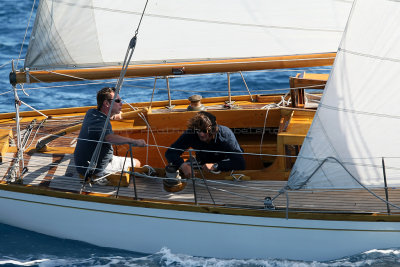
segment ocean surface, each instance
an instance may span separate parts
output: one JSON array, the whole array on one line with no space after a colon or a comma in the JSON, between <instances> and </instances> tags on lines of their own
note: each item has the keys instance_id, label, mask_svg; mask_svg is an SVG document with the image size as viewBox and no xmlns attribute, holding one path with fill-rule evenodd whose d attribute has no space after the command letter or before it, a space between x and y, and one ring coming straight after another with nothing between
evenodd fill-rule
<instances>
[{"instance_id":1,"label":"ocean surface","mask_svg":"<svg viewBox=\"0 0 400 267\"><path fill-rule=\"evenodd\" d=\"M324 262L310 262L268 258L243 260L194 257L189 255L177 254L165 247L158 252L150 255L107 248L103 248L80 242L56 238L32 232L6 225L0 223L0 266L177 266L302 266L400 266L400 249L396 248L372 250L340 259ZM33 23L34 12L28 28L27 26L31 13L33 0L0 0L0 112L14 112L14 95L8 80L8 75L11 69L11 60L19 61L17 68L21 68L29 39L29 31ZM18 94L21 100L36 109L43 109L95 105L95 94L100 87L114 85L116 81L102 81L98 82L84 82L77 84L67 84L67 87L57 87L62 84L32 85L25 85L24 93L19 86ZM186 98L195 92L204 96L227 94L227 80L226 75L219 75L204 75L197 77L183 77L171 79L170 84L173 99ZM286 70L282 71L256 72L243 74L252 93L282 92L289 87L288 76L297 74L300 70ZM154 79L127 80L121 91L121 97L129 102L149 101L153 91ZM231 79L233 94L246 94L246 88L239 74L232 74ZM153 100L165 100L167 96L165 80L158 80ZM312 69L307 71L329 72L327 69ZM20 110L31 110L28 106L22 105ZM27 27L28 32L23 45L23 41ZM0 213L0 221L2 216L8 216Z\"/></svg>"}]
</instances>

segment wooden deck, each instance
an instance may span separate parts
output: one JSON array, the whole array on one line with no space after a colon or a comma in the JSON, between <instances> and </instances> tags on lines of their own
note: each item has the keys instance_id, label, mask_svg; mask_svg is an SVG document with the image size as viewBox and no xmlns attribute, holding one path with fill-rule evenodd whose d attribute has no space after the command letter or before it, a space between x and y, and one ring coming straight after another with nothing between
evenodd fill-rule
<instances>
[{"instance_id":1,"label":"wooden deck","mask_svg":"<svg viewBox=\"0 0 400 267\"><path fill-rule=\"evenodd\" d=\"M302 190L298 191L288 191L287 198L285 194L280 195L274 202L275 206L280 209L285 209L289 200L289 209L309 211L314 210L326 211L383 213L387 212L386 204L365 190ZM199 178L195 180L196 200L200 204L257 209L264 209L264 197L275 197L287 182L284 181L244 181L210 180L205 181ZM34 153L26 161L29 170L24 178L24 185L41 187L73 192L79 192L82 187L82 181L76 172L72 154L54 154ZM165 191L163 187L163 182L161 178L148 178L136 177L135 180L138 199L188 203L194 204L195 198L192 180L188 180L186 187L182 191L173 193ZM116 196L118 188L114 186L86 185L85 192L97 193ZM0 167L0 174L3 178L8 170L9 165L15 154L7 153ZM389 188L389 198L392 203L400 206L400 188ZM119 189L119 196L135 198L132 180L130 185ZM384 199L384 190L380 189L373 191ZM391 208L392 212L398 213L397 209Z\"/></svg>"},{"instance_id":2,"label":"wooden deck","mask_svg":"<svg viewBox=\"0 0 400 267\"><path fill-rule=\"evenodd\" d=\"M138 199L151 200L192 204L196 201L200 204L247 208L260 210L264 209L264 198L269 197L275 197L286 184L287 174L269 172L270 177L277 179L269 180L252 179L248 181L208 180L196 179L194 184L190 179L182 191L174 193L164 191L162 178L135 178L137 195ZM73 157L74 148L79 131L72 132L53 141L46 152L39 152L35 150L35 146L39 139L70 126L76 125L82 121L87 108L78 108L66 115L57 109L40 129L37 135L32 134L27 144L31 144L24 155L24 163L28 170L23 179L24 185L34 186L72 192L79 192L82 187L82 181L76 172ZM334 211L346 213L387 213L387 205L365 190L301 190L290 191L277 197L273 202L278 209L285 209L323 212ZM264 153L284 153L285 145L300 145L312 120L313 114L301 112L297 115L290 115L292 126L282 119L280 110L275 110L268 120L269 126L280 130L280 135L275 133L265 137L262 147ZM0 120L0 136L3 144L0 148L2 162L0 166L0 180L5 178L13 160L16 156L16 134L15 123L11 116L2 116ZM243 120L236 122L237 118L245 115L247 111L238 111L231 118L224 115L223 111L215 110L223 122L228 125L235 125L239 127L248 127L247 123L258 127L264 123L265 111L259 109L261 105L243 101L243 107L256 109L255 113L250 116L252 120ZM113 129L123 135L127 128L135 138L146 135L147 131L145 126L137 121L130 119L119 122L114 122ZM86 185L85 192L104 194L108 196L116 196L118 188L114 186ZM237 138L245 143L245 150L259 153L260 146L258 137L244 135ZM38 117L33 113L24 113L21 125L22 135L35 117L37 121L34 130L44 117ZM169 112L154 111L148 121L159 130L166 122L161 115ZM186 126L182 122L186 117L191 116L188 112L182 112L179 119L173 118L175 125L168 125L182 131ZM396 205L400 205L400 193L398 188L389 188L389 200ZM121 187L118 192L119 196L135 198L132 181L128 187ZM161 131L157 137L163 138L164 144L170 144L181 132L175 132L170 136ZM300 122L307 126L293 137L292 125ZM158 152L153 148L151 161L156 157L161 166ZM378 189L373 192L385 199L385 193L383 189ZM125 150L116 148L120 155L124 155ZM145 148L136 153L144 156ZM275 157L263 157L272 162ZM277 166L286 164L282 161L277 161ZM395 208L391 208L392 213L400 213ZM292 138L290 142L285 141L288 137ZM183 105L176 108L184 110ZM262 166L259 162L253 166ZM161 155L166 150L160 150ZM262 157L257 156L257 161ZM237 170L236 174L242 173Z\"/></svg>"}]
</instances>

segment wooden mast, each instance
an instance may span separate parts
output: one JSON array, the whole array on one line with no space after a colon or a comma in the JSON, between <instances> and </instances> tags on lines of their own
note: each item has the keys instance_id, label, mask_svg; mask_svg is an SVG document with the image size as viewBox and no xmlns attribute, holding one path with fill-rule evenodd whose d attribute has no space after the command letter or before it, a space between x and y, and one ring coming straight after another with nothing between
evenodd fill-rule
<instances>
[{"instance_id":1,"label":"wooden mast","mask_svg":"<svg viewBox=\"0 0 400 267\"><path fill-rule=\"evenodd\" d=\"M192 62L157 64L135 65L130 65L125 77L139 77L162 76L185 74L196 74L209 73L228 72L247 71L269 69L277 69L306 67L325 66L332 65L337 53L324 53L322 54L316 54L288 56L253 58L224 60ZM116 67L94 68L45 71L19 71L12 75L11 83L63 82L70 81L76 81L84 79L93 80L118 78L122 67Z\"/></svg>"}]
</instances>

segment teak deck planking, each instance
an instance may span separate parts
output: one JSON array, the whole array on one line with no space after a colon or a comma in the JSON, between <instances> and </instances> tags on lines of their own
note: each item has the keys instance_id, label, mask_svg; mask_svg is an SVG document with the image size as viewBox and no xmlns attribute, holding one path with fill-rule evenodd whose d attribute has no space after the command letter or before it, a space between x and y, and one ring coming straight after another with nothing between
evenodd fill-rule
<instances>
[{"instance_id":1,"label":"teak deck planking","mask_svg":"<svg viewBox=\"0 0 400 267\"><path fill-rule=\"evenodd\" d=\"M80 123L88 107L76 109L70 113L73 109L64 109L64 114L57 111L48 111L52 114L25 154L25 164L29 170L24 177L24 185L34 186L62 191L79 192L83 182L76 173L72 155L76 140L79 131L70 132L50 143L47 151L39 152L33 149L39 139L51 134ZM209 190L217 206L240 207L263 210L265 197L274 197L285 184L289 173L280 169L285 163L274 159L274 157L263 157L263 159L274 163L266 169L265 176L257 178L255 174L251 181L230 181L220 177L218 181L208 180L205 184L203 180L196 180L196 197L199 204L206 205L214 205L208 191ZM351 212L356 213L366 212L387 213L386 204L379 200L364 190L331 190L321 191L315 190L309 191L302 190L298 191L288 191L289 209L302 210L313 210ZM269 154L284 153L283 146L292 144L301 145L313 118L314 112L297 110L288 112L280 109L274 109L270 116L267 126L277 130L275 135L271 134L265 137L261 152ZM158 144L167 146L175 140L186 127L184 122L193 116L194 112L183 112L186 102L182 101L175 112L167 111L161 108L150 109L146 115L156 135ZM209 109L216 114L218 121L233 128L263 127L266 111L260 108L260 103L251 103L246 97L236 98L244 108L227 112L221 109ZM179 203L194 203L193 181L189 180L184 190L173 193L167 192L163 189L162 180L155 178L135 178L139 199L158 201L171 201ZM7 141L10 138L16 139L15 126L11 116L3 114L0 118L2 157L3 162L0 166L0 175L4 178L7 173L16 151L14 143L9 148ZM147 128L138 124L136 119L126 119L121 121L112 122L116 133L136 138L144 138L147 134ZM238 138L246 152L257 153L261 147L258 140L251 135L239 135ZM117 190L114 186L104 186L94 185L86 186L86 190L94 194L103 194L110 197L115 197ZM22 119L21 127L22 131L35 117L32 112L21 113ZM400 204L400 200L397 188L389 188L389 200L396 204ZM133 187L131 185L119 189L119 196L133 198ZM286 195L282 194L274 202L276 206L283 209L287 208ZM160 160L154 160L159 156L155 148L151 148L149 153L155 156L148 158L159 167L163 167ZM263 167L259 157L247 158L247 162L256 162L253 166ZM135 155L145 154L145 148L135 148ZM258 101L265 99L271 100L278 97L257 96ZM116 149L120 155L124 155L127 148L120 147ZM376 193L384 198L384 189L376 189ZM176 132L163 132L167 126L174 128ZM291 136L290 142L284 140ZM161 155L166 151L162 147ZM39 116L38 121L44 118ZM140 160L144 162L144 156ZM258 164L255 159L259 160Z\"/></svg>"}]
</instances>

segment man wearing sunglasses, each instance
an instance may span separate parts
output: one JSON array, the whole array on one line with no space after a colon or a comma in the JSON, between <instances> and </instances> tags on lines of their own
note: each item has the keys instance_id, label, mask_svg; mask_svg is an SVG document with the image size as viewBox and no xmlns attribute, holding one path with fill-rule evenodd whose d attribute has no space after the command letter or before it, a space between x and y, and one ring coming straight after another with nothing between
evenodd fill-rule
<instances>
[{"instance_id":1,"label":"man wearing sunglasses","mask_svg":"<svg viewBox=\"0 0 400 267\"><path fill-rule=\"evenodd\" d=\"M165 155L169 163L179 168L187 178L191 176L191 168L190 164L184 162L181 156L185 150L191 147L196 150L201 150L196 152L196 160L201 165L203 170L208 171L222 171L241 170L245 169L245 161L242 154L243 150L238 143L236 138L231 130L227 127L222 125L217 125L216 118L213 114L203 111L199 111L193 118L189 120L188 128L171 146L167 151ZM238 152L236 153L222 153L224 152Z\"/></svg>"},{"instance_id":2,"label":"man wearing sunglasses","mask_svg":"<svg viewBox=\"0 0 400 267\"><path fill-rule=\"evenodd\" d=\"M122 105L122 101L118 94L112 106L112 102L115 94L115 88L111 87L106 87L97 92L97 109L89 109L86 113L78 139L74 153L74 156L76 168L79 174L85 175L88 166L94 152L97 144L100 139L108 114L111 108L111 118L118 119L120 116ZM104 139L101 148L100 154L94 174L98 177L104 176L110 173L114 173L122 170L125 158L113 155L113 149L112 144L125 144L127 143L142 147L147 145L143 139L137 140L114 134L110 122L108 122ZM127 170L131 165L131 160L126 160L124 169ZM140 167L140 161L136 159L133 159L134 167ZM103 181L99 180L101 184L107 184L108 181L103 179Z\"/></svg>"}]
</instances>

